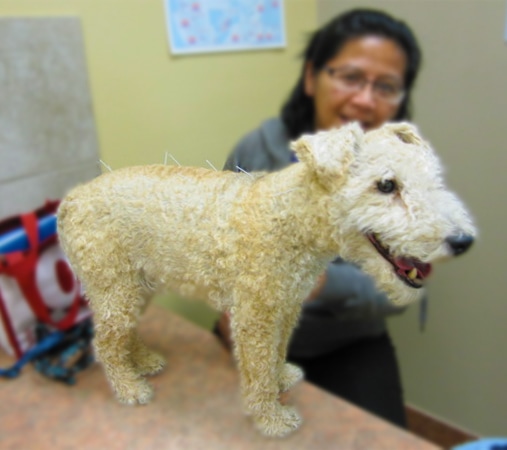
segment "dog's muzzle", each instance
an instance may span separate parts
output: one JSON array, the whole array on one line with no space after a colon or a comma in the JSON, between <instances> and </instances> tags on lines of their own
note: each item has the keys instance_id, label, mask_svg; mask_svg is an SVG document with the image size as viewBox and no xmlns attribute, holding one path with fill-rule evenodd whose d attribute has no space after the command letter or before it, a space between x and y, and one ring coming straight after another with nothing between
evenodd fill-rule
<instances>
[{"instance_id":1,"label":"dog's muzzle","mask_svg":"<svg viewBox=\"0 0 507 450\"><path fill-rule=\"evenodd\" d=\"M421 288L425 280L430 274L432 270L431 264L425 263L415 258L407 256L393 256L387 246L382 243L378 235L374 233L369 233L367 237L376 249L393 267L396 274L404 283L413 288ZM449 249L452 256L457 256L465 252L470 248L474 241L474 236L461 233L447 237L445 241Z\"/></svg>"}]
</instances>

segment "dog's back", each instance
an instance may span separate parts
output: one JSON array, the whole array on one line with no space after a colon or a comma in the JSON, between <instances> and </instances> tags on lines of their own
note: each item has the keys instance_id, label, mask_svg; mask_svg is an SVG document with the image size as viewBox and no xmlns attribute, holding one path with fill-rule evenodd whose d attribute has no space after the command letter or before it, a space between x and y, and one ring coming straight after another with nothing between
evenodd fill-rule
<instances>
[{"instance_id":1,"label":"dog's back","mask_svg":"<svg viewBox=\"0 0 507 450\"><path fill-rule=\"evenodd\" d=\"M157 289L160 280L169 288L184 294L201 296L196 290L198 285L212 285L211 261L219 262L224 253L235 253L223 246L234 246L236 241L229 216L234 213L233 204L241 204L241 198L253 179L245 175L228 172L217 172L201 168L154 165L127 168L104 174L88 183L74 188L61 203L58 213L58 226L61 243L73 267L86 286L100 278L105 279L109 270L111 282L119 276L118 271L137 271L145 284ZM196 280L197 274L208 279Z\"/></svg>"}]
</instances>

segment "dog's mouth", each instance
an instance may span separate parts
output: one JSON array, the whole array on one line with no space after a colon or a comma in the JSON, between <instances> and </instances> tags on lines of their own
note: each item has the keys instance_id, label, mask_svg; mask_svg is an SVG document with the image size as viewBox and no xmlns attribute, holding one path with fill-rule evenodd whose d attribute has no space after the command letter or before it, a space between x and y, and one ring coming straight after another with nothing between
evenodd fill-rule
<instances>
[{"instance_id":1,"label":"dog's mouth","mask_svg":"<svg viewBox=\"0 0 507 450\"><path fill-rule=\"evenodd\" d=\"M393 266L396 274L404 283L413 288L419 288L423 287L424 281L430 274L432 270L431 264L428 264L414 258L403 256L396 257L392 256L388 247L381 243L378 237L375 233L370 233L366 235L370 241L378 252Z\"/></svg>"}]
</instances>

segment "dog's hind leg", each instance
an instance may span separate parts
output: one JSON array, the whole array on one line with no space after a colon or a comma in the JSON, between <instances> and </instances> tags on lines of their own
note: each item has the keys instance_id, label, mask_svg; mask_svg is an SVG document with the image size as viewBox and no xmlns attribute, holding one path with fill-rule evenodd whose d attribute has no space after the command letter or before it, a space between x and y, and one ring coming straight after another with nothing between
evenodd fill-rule
<instances>
[{"instance_id":1,"label":"dog's hind leg","mask_svg":"<svg viewBox=\"0 0 507 450\"><path fill-rule=\"evenodd\" d=\"M119 401L127 404L148 403L153 395L153 390L142 374L158 367L149 364L150 368L145 367L148 360L153 359L150 353L146 353L146 347L141 342L137 332L137 324L146 299L146 292L141 286L133 281L126 280L125 276L115 285L111 284L108 289L98 289L93 285L87 285L87 294L94 314L95 332L94 345L98 359L102 364L109 382Z\"/></svg>"},{"instance_id":2,"label":"dog's hind leg","mask_svg":"<svg viewBox=\"0 0 507 450\"><path fill-rule=\"evenodd\" d=\"M278 371L281 366L279 362L280 318L281 313L274 302L271 307L265 305L261 306L263 299L255 298L255 294L243 299L236 299L236 303L232 311L231 324L235 345L235 354L240 375L242 395L246 412L252 415L255 424L262 433L268 436L285 436L299 427L301 422L301 418L293 407L281 405L278 400L280 388Z\"/></svg>"},{"instance_id":3,"label":"dog's hind leg","mask_svg":"<svg viewBox=\"0 0 507 450\"><path fill-rule=\"evenodd\" d=\"M166 363L164 356L155 351L150 349L142 340L138 333L134 333L133 342L131 353L131 360L140 375L153 375L162 371ZM149 303L151 289L148 288L144 303L141 303L141 309L140 314L142 315Z\"/></svg>"}]
</instances>

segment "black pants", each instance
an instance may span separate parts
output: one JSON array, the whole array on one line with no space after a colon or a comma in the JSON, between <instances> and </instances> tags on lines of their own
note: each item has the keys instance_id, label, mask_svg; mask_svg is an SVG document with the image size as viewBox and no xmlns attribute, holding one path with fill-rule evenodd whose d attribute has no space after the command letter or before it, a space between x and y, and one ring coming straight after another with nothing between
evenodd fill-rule
<instances>
[{"instance_id":1,"label":"black pants","mask_svg":"<svg viewBox=\"0 0 507 450\"><path fill-rule=\"evenodd\" d=\"M313 384L342 398L400 427L406 428L406 420L401 382L395 350L387 333L378 338L365 339L329 354L313 358L295 358L289 355L288 359L301 367L305 373L305 379Z\"/></svg>"}]
</instances>

